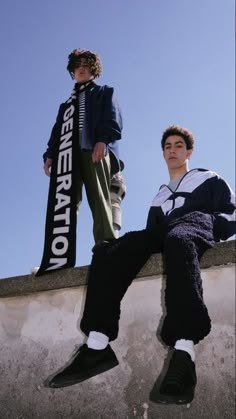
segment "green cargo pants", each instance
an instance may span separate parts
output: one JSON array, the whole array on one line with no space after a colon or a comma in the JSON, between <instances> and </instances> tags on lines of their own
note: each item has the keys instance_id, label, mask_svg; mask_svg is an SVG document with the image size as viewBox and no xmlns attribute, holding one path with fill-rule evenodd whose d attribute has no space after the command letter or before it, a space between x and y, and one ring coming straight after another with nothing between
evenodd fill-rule
<instances>
[{"instance_id":1,"label":"green cargo pants","mask_svg":"<svg viewBox=\"0 0 236 419\"><path fill-rule=\"evenodd\" d=\"M95 244L102 242L105 240L114 239L115 237L112 220L112 212L110 196L110 158L108 153L104 159L97 163L92 163L92 152L87 152L79 150L78 162L79 168L79 175L77 191L77 200L78 210L82 200L82 191L83 185L85 186L86 194L93 218L93 232Z\"/></svg>"}]
</instances>

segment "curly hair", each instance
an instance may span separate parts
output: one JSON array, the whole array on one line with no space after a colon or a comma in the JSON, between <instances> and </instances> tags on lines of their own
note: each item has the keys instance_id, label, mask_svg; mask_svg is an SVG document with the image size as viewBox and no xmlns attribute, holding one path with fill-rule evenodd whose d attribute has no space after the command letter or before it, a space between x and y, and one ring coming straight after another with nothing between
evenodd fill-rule
<instances>
[{"instance_id":1,"label":"curly hair","mask_svg":"<svg viewBox=\"0 0 236 419\"><path fill-rule=\"evenodd\" d=\"M80 62L81 58L85 58L86 59L89 66L91 72L94 77L94 78L98 78L101 75L102 71L102 67L100 57L96 53L78 48L72 51L68 56L68 63L67 68L73 80L74 78L74 71Z\"/></svg>"},{"instance_id":2,"label":"curly hair","mask_svg":"<svg viewBox=\"0 0 236 419\"><path fill-rule=\"evenodd\" d=\"M162 150L164 150L165 143L167 138L173 135L177 135L181 137L182 137L185 142L187 149L193 149L195 140L193 135L189 130L178 125L172 125L168 127L163 133L161 141Z\"/></svg>"}]
</instances>

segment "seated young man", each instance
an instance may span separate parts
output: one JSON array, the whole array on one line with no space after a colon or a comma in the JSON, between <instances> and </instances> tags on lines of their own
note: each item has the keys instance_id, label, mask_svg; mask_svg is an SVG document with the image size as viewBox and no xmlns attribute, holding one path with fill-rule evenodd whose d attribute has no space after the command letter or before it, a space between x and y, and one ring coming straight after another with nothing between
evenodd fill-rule
<instances>
[{"instance_id":1,"label":"seated young man","mask_svg":"<svg viewBox=\"0 0 236 419\"><path fill-rule=\"evenodd\" d=\"M187 129L174 125L167 128L163 134L161 142L164 156L170 176L169 184L161 186L152 203L148 216L146 230L130 232L112 242L99 247L92 260L84 310L80 327L88 338L86 343L80 347L71 364L50 381L50 386L54 388L73 385L116 366L119 361L108 342L117 339L121 301L128 287L151 254L155 252L162 252L165 259L166 271L166 284L165 295L166 313L161 332L162 341L171 348L173 352L167 372L154 401L165 403L189 403L193 398L197 380L195 365L195 345L209 334L211 327L211 321L203 297L202 282L199 261L204 252L218 241L227 239L236 232L234 195L226 181L212 171L198 168L189 170L188 161L193 151L194 137Z\"/></svg>"}]
</instances>

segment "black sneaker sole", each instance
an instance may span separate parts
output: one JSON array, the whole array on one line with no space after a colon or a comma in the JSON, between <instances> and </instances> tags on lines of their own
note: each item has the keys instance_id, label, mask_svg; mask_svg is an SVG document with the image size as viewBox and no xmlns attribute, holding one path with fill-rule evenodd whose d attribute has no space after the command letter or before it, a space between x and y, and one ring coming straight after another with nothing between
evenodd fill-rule
<instances>
[{"instance_id":1,"label":"black sneaker sole","mask_svg":"<svg viewBox=\"0 0 236 419\"><path fill-rule=\"evenodd\" d=\"M181 395L167 395L159 393L155 395L152 395L150 398L151 401L161 404L176 404L180 405L183 404L187 404L191 403L194 398L194 388L190 388L187 394Z\"/></svg>"},{"instance_id":2,"label":"black sneaker sole","mask_svg":"<svg viewBox=\"0 0 236 419\"><path fill-rule=\"evenodd\" d=\"M106 363L97 367L92 369L85 374L80 374L66 377L62 378L56 382L55 383L52 378L51 382L47 385L52 388L60 388L70 386L84 381L94 376L98 375L111 369L119 365L119 363L117 359L113 359L115 360Z\"/></svg>"}]
</instances>

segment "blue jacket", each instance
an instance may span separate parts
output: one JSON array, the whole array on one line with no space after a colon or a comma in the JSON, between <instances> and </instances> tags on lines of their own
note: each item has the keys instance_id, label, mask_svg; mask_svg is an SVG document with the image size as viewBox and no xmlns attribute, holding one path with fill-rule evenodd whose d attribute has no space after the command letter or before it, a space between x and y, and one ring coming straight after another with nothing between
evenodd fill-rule
<instances>
[{"instance_id":1,"label":"blue jacket","mask_svg":"<svg viewBox=\"0 0 236 419\"><path fill-rule=\"evenodd\" d=\"M236 226L235 195L225 180L214 172L203 169L192 169L183 176L174 192L166 185L162 185L153 201L148 215L147 224L148 229L154 228L159 224L168 224L172 220L195 211L210 214L214 217L214 234L217 241L221 239L225 240L236 233Z\"/></svg>"},{"instance_id":2,"label":"blue jacket","mask_svg":"<svg viewBox=\"0 0 236 419\"><path fill-rule=\"evenodd\" d=\"M123 169L124 165L122 161L119 158L119 152L117 140L121 140L121 133L123 128L121 111L116 98L115 97L113 88L106 85L100 86L92 82L85 89L85 107L85 120L83 130L83 136L85 136L83 143L86 143L86 149L83 151L92 151L97 142L105 142L111 158L111 173L112 175ZM56 121L53 127L50 138L48 142L48 147L43 156L44 161L48 158L53 159L54 150L54 146L59 139L60 135L60 128L58 125L61 115L64 111L66 104L66 102L60 105ZM75 84L75 88L77 91L77 84Z\"/></svg>"}]
</instances>

